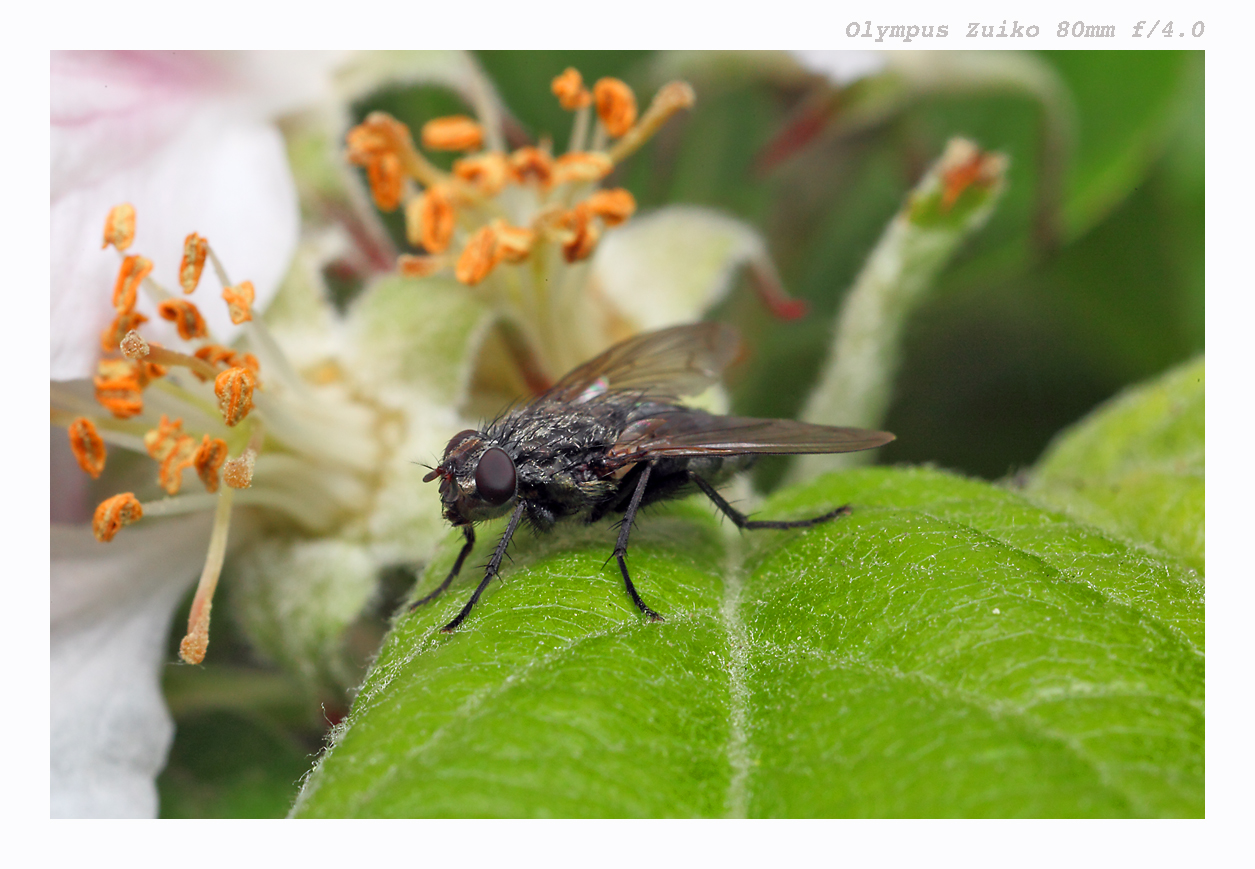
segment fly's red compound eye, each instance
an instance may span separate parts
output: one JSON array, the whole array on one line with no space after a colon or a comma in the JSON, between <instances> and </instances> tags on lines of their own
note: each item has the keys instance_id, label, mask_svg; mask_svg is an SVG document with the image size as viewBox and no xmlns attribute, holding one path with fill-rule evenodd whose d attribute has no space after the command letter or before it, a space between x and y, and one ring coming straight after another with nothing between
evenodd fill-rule
<instances>
[{"instance_id":1,"label":"fly's red compound eye","mask_svg":"<svg viewBox=\"0 0 1255 869\"><path fill-rule=\"evenodd\" d=\"M513 461L505 451L494 446L486 451L480 459L475 471L475 480L478 493L483 500L494 506L499 506L515 495L517 477Z\"/></svg>"}]
</instances>

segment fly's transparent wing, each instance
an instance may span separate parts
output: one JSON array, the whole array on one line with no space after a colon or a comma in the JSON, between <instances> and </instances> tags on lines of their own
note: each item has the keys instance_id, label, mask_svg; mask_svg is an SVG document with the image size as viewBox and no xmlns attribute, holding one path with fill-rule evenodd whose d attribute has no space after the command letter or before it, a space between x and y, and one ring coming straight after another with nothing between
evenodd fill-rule
<instances>
[{"instance_id":1,"label":"fly's transparent wing","mask_svg":"<svg viewBox=\"0 0 1255 869\"><path fill-rule=\"evenodd\" d=\"M699 393L718 380L723 370L740 355L741 342L735 329L725 324L701 323L679 326L637 335L614 346L570 372L540 398L544 401L581 402L607 392L633 392L650 399L664 399Z\"/></svg>"},{"instance_id":2,"label":"fly's transparent wing","mask_svg":"<svg viewBox=\"0 0 1255 869\"><path fill-rule=\"evenodd\" d=\"M891 433L871 430L817 425L788 420L719 416L697 411L675 411L637 421L627 428L609 452L609 457L624 464L656 457L762 454L815 454L849 452L879 447L895 439Z\"/></svg>"}]
</instances>

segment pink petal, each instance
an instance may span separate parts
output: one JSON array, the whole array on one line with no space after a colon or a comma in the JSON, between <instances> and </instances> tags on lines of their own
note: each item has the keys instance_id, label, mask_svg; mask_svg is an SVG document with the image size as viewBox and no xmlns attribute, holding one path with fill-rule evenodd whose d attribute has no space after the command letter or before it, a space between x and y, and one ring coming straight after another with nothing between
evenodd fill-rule
<instances>
[{"instance_id":1,"label":"pink petal","mask_svg":"<svg viewBox=\"0 0 1255 869\"><path fill-rule=\"evenodd\" d=\"M298 222L297 200L281 137L266 117L321 95L328 87L330 56L319 53L57 52L52 55L51 106L51 376L55 381L90 376L100 352L99 335L114 318L110 298L119 263L116 251L99 248L104 218L114 205L130 201L137 209L137 237L129 253L139 253L154 261L153 279L175 293L184 236L194 231L205 236L223 261L232 282L253 281L260 310L277 289L295 245ZM194 298L219 341L230 341L237 330L229 321L216 279L208 269ZM154 306L141 294L140 310L150 317L144 336L173 344L173 328L154 317Z\"/></svg>"},{"instance_id":2,"label":"pink petal","mask_svg":"<svg viewBox=\"0 0 1255 869\"><path fill-rule=\"evenodd\" d=\"M130 201L137 209L137 238L128 253L139 253L154 261L153 279L180 296L177 280L184 237L193 231L205 236L227 269L231 282L251 280L257 292L257 307L262 309L279 285L295 247L298 225L296 192L278 131L265 123L241 122L205 111L148 158L85 187L77 187L52 203L51 213L51 378L61 380L91 376L100 353L99 336L112 320L111 295L120 260L115 250L100 248L104 219L112 205ZM229 342L238 328L231 326L217 280L208 266L193 297L219 342ZM143 293L138 308L153 321L144 326L144 337L177 346L173 329L156 315L154 306Z\"/></svg>"}]
</instances>

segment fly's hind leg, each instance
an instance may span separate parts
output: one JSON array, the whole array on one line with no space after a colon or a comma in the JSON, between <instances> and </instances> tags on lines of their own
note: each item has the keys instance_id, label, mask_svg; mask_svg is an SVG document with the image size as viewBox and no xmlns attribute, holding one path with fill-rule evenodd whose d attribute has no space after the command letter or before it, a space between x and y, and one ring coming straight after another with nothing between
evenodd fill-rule
<instances>
[{"instance_id":1,"label":"fly's hind leg","mask_svg":"<svg viewBox=\"0 0 1255 869\"><path fill-rule=\"evenodd\" d=\"M639 478L636 487L621 524L619 534L613 554L617 561L628 593L639 610L655 622L665 622L664 617L645 604L631 581L625 558L629 536L636 514L645 491L653 467L653 463L647 463Z\"/></svg>"},{"instance_id":2,"label":"fly's hind leg","mask_svg":"<svg viewBox=\"0 0 1255 869\"><path fill-rule=\"evenodd\" d=\"M733 507L707 481L690 471L689 478L738 528L751 530L762 529L791 529L812 527L832 520L843 515L848 515L851 511L850 505L844 505L822 515L809 519L789 521L767 521L751 520Z\"/></svg>"}]
</instances>

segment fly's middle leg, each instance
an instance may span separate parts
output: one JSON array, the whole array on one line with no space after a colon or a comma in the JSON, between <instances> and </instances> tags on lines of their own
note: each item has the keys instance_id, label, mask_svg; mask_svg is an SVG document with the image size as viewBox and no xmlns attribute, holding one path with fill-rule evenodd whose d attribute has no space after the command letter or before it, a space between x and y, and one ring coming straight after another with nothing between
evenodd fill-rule
<instances>
[{"instance_id":1,"label":"fly's middle leg","mask_svg":"<svg viewBox=\"0 0 1255 869\"><path fill-rule=\"evenodd\" d=\"M628 593L639 610L655 622L665 621L664 617L645 604L631 581L625 557L629 537L634 519L647 486L653 466L653 462L646 464L639 478L631 500L626 510L613 554L617 561Z\"/></svg>"},{"instance_id":2,"label":"fly's middle leg","mask_svg":"<svg viewBox=\"0 0 1255 869\"><path fill-rule=\"evenodd\" d=\"M810 519L786 521L751 520L733 507L719 494L717 490L704 479L690 471L689 478L715 505L723 513L739 528L748 530L767 529L792 529L812 527L832 520L840 516L847 515L852 511L850 505L844 505L824 514Z\"/></svg>"}]
</instances>

